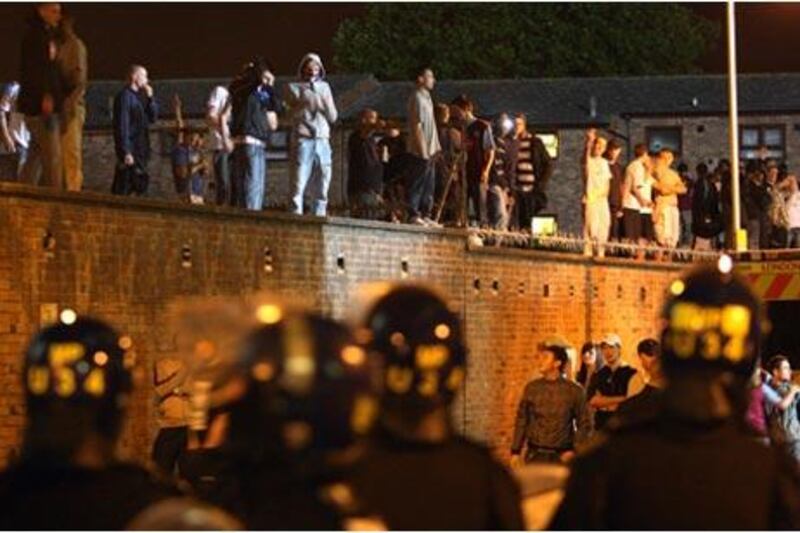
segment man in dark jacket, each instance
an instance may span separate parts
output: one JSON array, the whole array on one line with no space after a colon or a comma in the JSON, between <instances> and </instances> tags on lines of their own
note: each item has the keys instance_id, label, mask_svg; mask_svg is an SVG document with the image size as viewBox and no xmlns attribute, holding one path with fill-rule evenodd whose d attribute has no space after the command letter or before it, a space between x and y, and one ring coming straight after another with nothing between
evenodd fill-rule
<instances>
[{"instance_id":1,"label":"man in dark jacket","mask_svg":"<svg viewBox=\"0 0 800 533\"><path fill-rule=\"evenodd\" d=\"M22 169L22 181L34 185L41 183L48 186L59 188L63 185L59 114L62 110L64 96L61 77L57 61L59 45L58 28L61 18L61 6L57 3L42 3L37 5L24 35L21 49L20 76L21 91L18 102L20 111L24 114L27 126L31 133L31 142L27 159Z\"/></svg>"},{"instance_id":2,"label":"man in dark jacket","mask_svg":"<svg viewBox=\"0 0 800 533\"><path fill-rule=\"evenodd\" d=\"M279 107L277 96L273 88L274 80L273 69L261 59L257 59L248 65L240 77L235 80L230 89L232 110L232 119L231 134L234 144L232 175L232 203L236 206L254 210L262 210L264 201L266 174L266 147L271 131L277 128L277 114Z\"/></svg>"},{"instance_id":3,"label":"man in dark jacket","mask_svg":"<svg viewBox=\"0 0 800 533\"><path fill-rule=\"evenodd\" d=\"M153 96L153 90L149 83L147 70L143 66L134 65L129 68L128 83L115 97L113 109L113 128L117 163L112 193L127 195L133 193L141 195L146 193L148 184L147 167L150 155L149 127L157 118L157 106Z\"/></svg>"},{"instance_id":4,"label":"man in dark jacket","mask_svg":"<svg viewBox=\"0 0 800 533\"><path fill-rule=\"evenodd\" d=\"M708 250L716 247L718 235L723 231L723 220L720 205L720 193L715 178L719 176L709 172L706 163L699 163L696 168L696 180L692 197L692 232L694 236L692 248Z\"/></svg>"}]
</instances>

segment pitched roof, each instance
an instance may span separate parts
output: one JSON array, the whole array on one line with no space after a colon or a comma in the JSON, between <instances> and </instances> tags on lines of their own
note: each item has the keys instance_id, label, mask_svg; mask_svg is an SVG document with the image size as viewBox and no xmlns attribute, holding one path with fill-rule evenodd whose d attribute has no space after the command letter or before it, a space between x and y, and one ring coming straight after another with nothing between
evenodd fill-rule
<instances>
[{"instance_id":1,"label":"pitched roof","mask_svg":"<svg viewBox=\"0 0 800 533\"><path fill-rule=\"evenodd\" d=\"M530 122L537 125L581 126L609 123L613 117L628 115L703 115L727 113L727 77L722 75L671 76L482 80L448 80L437 82L433 98L446 103L459 94L467 94L475 101L479 115L495 115L501 112L525 112ZM413 88L412 82L380 82L368 74L328 76L342 119L352 121L363 107L372 107L385 117L401 118L405 116L407 99ZM748 74L738 76L739 108L741 113L763 113L800 112L800 73L779 74ZM172 115L172 95L176 93L181 95L187 117L200 117L204 115L206 98L215 85L228 85L229 79L186 79L157 81L152 84L164 118ZM87 92L87 128L102 128L110 126L113 98L122 86L122 81L92 81ZM275 81L279 92L292 77L281 77Z\"/></svg>"},{"instance_id":2,"label":"pitched roof","mask_svg":"<svg viewBox=\"0 0 800 533\"><path fill-rule=\"evenodd\" d=\"M692 76L663 76L612 78L582 78L440 81L435 87L434 98L447 103L460 93L468 94L475 103L479 114L495 115L501 112L525 112L532 123L544 125L586 125L594 123L608 123L612 116L631 115L679 115L727 113L727 77L723 75L696 75ZM756 75L740 75L738 83L739 111L745 113L800 112L800 74L760 74ZM402 117L405 113L406 100L414 85L406 82L382 83L379 90L365 98L364 104L373 107L386 117Z\"/></svg>"}]
</instances>

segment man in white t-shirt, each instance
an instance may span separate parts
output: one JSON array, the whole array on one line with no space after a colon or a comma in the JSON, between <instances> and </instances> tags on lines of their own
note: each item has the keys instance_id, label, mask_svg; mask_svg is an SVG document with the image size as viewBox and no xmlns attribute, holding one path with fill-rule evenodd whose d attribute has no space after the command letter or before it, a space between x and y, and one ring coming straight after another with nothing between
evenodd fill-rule
<instances>
[{"instance_id":1,"label":"man in white t-shirt","mask_svg":"<svg viewBox=\"0 0 800 533\"><path fill-rule=\"evenodd\" d=\"M586 242L585 254L591 254L591 244L595 241L598 245L598 253L600 257L604 256L604 245L609 238L610 224L610 215L608 199L612 174L608 162L603 156L606 146L606 139L597 136L595 129L588 129L586 136L586 141L584 157L584 165L585 191L583 199L584 203L584 238Z\"/></svg>"},{"instance_id":2,"label":"man in white t-shirt","mask_svg":"<svg viewBox=\"0 0 800 533\"><path fill-rule=\"evenodd\" d=\"M207 101L206 116L211 134L211 146L213 157L214 173L217 205L231 205L230 169L229 156L233 149L233 144L230 137L229 126L231 107L229 103L229 90L223 86L216 86L211 92Z\"/></svg>"},{"instance_id":3,"label":"man in white t-shirt","mask_svg":"<svg viewBox=\"0 0 800 533\"><path fill-rule=\"evenodd\" d=\"M5 85L0 93L0 180L16 180L25 161L30 141L30 134L24 122L24 115L17 111L16 103L19 94L20 86L17 82L12 82Z\"/></svg>"},{"instance_id":4,"label":"man in white t-shirt","mask_svg":"<svg viewBox=\"0 0 800 533\"><path fill-rule=\"evenodd\" d=\"M639 186L645 182L648 174L649 155L646 144L637 144L634 148L634 159L626 166L623 188L623 222L625 239L641 245L646 243L643 234L641 210L650 206L652 202L649 197L644 196Z\"/></svg>"}]
</instances>

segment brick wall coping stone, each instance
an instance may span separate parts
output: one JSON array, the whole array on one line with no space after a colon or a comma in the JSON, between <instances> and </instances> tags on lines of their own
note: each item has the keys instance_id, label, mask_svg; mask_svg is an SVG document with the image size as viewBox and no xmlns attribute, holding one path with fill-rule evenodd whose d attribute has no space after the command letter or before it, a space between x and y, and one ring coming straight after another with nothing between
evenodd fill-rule
<instances>
[{"instance_id":1,"label":"brick wall coping stone","mask_svg":"<svg viewBox=\"0 0 800 533\"><path fill-rule=\"evenodd\" d=\"M249 219L255 222L282 222L320 227L357 228L412 234L425 234L452 239L463 240L467 251L474 254L518 257L522 256L538 261L580 263L588 265L612 265L637 269L679 271L687 267L685 263L635 262L630 260L607 257L603 259L561 252L491 246L471 246L467 244L468 231L454 228L430 228L405 224L341 217L327 217L301 216L278 211L253 212L242 209L209 205L198 206L154 198L124 197L88 191L76 192L64 191L10 182L0 182L0 198L16 198L47 202L56 202L68 204L92 205L123 210L146 211L155 213L193 217L217 218L221 221Z\"/></svg>"}]
</instances>

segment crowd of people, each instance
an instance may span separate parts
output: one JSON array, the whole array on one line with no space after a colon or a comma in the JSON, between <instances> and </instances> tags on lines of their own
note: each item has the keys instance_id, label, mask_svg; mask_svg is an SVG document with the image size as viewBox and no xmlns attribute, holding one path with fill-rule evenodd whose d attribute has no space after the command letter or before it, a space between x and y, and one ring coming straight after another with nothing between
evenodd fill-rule
<instances>
[{"instance_id":1,"label":"crowd of people","mask_svg":"<svg viewBox=\"0 0 800 533\"><path fill-rule=\"evenodd\" d=\"M699 163L692 174L685 163L679 163L674 171L675 153L666 148L652 155L645 144L635 145L633 157L624 170L619 162L621 147L615 140L608 141L593 130L587 130L586 147L583 159L585 180L584 209L585 217L584 236L589 244L597 244L601 253L608 240L630 242L642 245L655 244L665 248L688 247L699 250L733 248L735 236L731 234L732 220L732 191L730 162L722 158L712 170L707 163ZM800 196L795 196L798 190L797 177L788 171L787 166L767 157L767 147L760 147L758 159L750 160L740 166L741 185L740 198L742 229L747 229L749 249L792 248L799 246L797 239L800 234Z\"/></svg>"},{"instance_id":2,"label":"crowd of people","mask_svg":"<svg viewBox=\"0 0 800 533\"><path fill-rule=\"evenodd\" d=\"M436 80L432 68L422 67L415 74L416 86L409 97L405 124L386 123L374 109L364 108L348 141L347 210L351 216L431 226L479 227L502 231L530 231L533 218L548 208L547 187L555 165L541 139L531 131L523 113L480 116L468 95L460 95L447 104L433 100ZM332 169L331 131L339 116L321 57L310 52L301 59L296 80L276 90L274 69L260 57L246 64L228 86L215 86L207 98L205 125L186 126L179 95L174 95L175 141L171 156L175 192L188 203L208 202L261 211L267 199L269 173L266 150L281 121L290 124L289 145L290 175L286 204L292 213L327 216ZM733 247L730 163L723 159L712 169L700 162L693 173L669 148L651 154L645 144L636 144L627 166L622 162L623 145L615 138L608 140L590 128L582 157L584 238L588 254L595 247L602 256L608 241L708 250ZM88 80L86 47L58 3L41 3L34 8L22 45L20 81L6 84L0 96L0 172L23 182L76 190L82 189L82 128L86 117L85 96ZM800 247L800 202L796 176L764 153L741 167L742 228L747 230L750 249ZM146 195L149 186L150 128L158 118L158 106L144 66L132 65L125 84L113 101L113 125L116 159L111 190L116 195Z\"/></svg>"},{"instance_id":3,"label":"crowd of people","mask_svg":"<svg viewBox=\"0 0 800 533\"><path fill-rule=\"evenodd\" d=\"M21 450L0 475L0 525L4 529L81 530L156 529L283 529L519 530L531 524L520 480L533 479L554 467L571 469L561 500L533 500L552 529L767 529L800 527L800 419L800 392L785 356L771 357L764 373L758 366L762 306L739 277L707 265L674 282L665 310L661 340L645 339L637 345L641 371L622 363L620 336L610 334L583 347L576 373L571 371L569 349L559 338L542 342L532 364L541 376L527 384L518 408L508 469L486 448L456 432L452 402L464 385L469 353L460 319L434 290L415 284L369 284L346 322L272 299L191 301L176 311L176 352L153 362L160 429L153 447L153 468L121 461L115 451L137 382L136 342L103 322L68 310L32 337L22 364L26 420Z\"/></svg>"}]
</instances>

